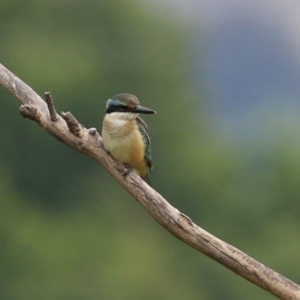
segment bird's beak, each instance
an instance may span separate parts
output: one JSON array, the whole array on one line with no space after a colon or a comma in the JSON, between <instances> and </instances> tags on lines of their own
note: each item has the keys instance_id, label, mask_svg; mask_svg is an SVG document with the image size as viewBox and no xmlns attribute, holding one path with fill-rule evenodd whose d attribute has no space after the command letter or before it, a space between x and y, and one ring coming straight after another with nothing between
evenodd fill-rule
<instances>
[{"instance_id":1,"label":"bird's beak","mask_svg":"<svg viewBox=\"0 0 300 300\"><path fill-rule=\"evenodd\" d=\"M153 110L142 106L140 105L139 105L133 109L132 112L147 114L154 114L157 112Z\"/></svg>"}]
</instances>

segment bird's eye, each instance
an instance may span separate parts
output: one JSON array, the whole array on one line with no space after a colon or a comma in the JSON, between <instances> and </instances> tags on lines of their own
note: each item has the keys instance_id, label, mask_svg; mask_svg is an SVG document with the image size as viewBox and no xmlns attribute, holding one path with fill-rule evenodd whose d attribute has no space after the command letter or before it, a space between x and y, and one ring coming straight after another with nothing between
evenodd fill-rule
<instances>
[{"instance_id":1,"label":"bird's eye","mask_svg":"<svg viewBox=\"0 0 300 300\"><path fill-rule=\"evenodd\" d=\"M121 105L119 106L122 111L125 111L127 108L127 106L123 105Z\"/></svg>"}]
</instances>

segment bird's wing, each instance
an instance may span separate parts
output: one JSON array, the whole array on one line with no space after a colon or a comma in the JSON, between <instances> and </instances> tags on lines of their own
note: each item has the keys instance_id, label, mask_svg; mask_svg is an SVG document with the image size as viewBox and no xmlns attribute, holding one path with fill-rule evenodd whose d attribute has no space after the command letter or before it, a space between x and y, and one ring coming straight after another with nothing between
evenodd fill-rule
<instances>
[{"instance_id":1,"label":"bird's wing","mask_svg":"<svg viewBox=\"0 0 300 300\"><path fill-rule=\"evenodd\" d=\"M149 169L152 170L152 161L151 150L151 146L150 133L146 124L140 117L137 117L136 119L139 130L146 144L145 151L145 156L147 164Z\"/></svg>"}]
</instances>

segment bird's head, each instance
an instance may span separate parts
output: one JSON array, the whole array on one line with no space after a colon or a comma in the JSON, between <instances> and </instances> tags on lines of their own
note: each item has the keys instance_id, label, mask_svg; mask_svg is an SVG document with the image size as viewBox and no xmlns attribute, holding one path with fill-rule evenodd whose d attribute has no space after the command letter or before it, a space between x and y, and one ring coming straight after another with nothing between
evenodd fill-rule
<instances>
[{"instance_id":1,"label":"bird's head","mask_svg":"<svg viewBox=\"0 0 300 300\"><path fill-rule=\"evenodd\" d=\"M124 93L115 96L107 101L106 109L106 113L108 114L115 113L124 113L130 115L136 115L139 113L148 114L152 114L156 113L154 110L141 106L139 102L138 98L133 95Z\"/></svg>"}]
</instances>

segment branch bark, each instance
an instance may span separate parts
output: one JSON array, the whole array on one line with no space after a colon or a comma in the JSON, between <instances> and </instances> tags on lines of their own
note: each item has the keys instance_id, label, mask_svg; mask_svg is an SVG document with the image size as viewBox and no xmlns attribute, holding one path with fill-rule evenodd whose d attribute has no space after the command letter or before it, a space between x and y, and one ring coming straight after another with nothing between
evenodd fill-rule
<instances>
[{"instance_id":1,"label":"branch bark","mask_svg":"<svg viewBox=\"0 0 300 300\"><path fill-rule=\"evenodd\" d=\"M46 102L39 96L27 85L2 65L0 63L0 83L16 97L22 102L20 112L23 116L32 120L39 124L43 129L62 142L93 158L107 169L108 172L152 215L154 219L172 234L188 245L208 256L247 280L264 289L280 299L300 299L300 286L271 269L262 264L238 249L212 235L193 223L190 218L169 204L162 196L149 186L138 176L132 171L126 178L122 174L125 170L124 166L120 163L116 161L104 150L101 137L95 128L87 129L83 126L73 117L71 113L62 113L62 117L57 114L55 110L52 98L49 92L46 93Z\"/></svg>"}]
</instances>

